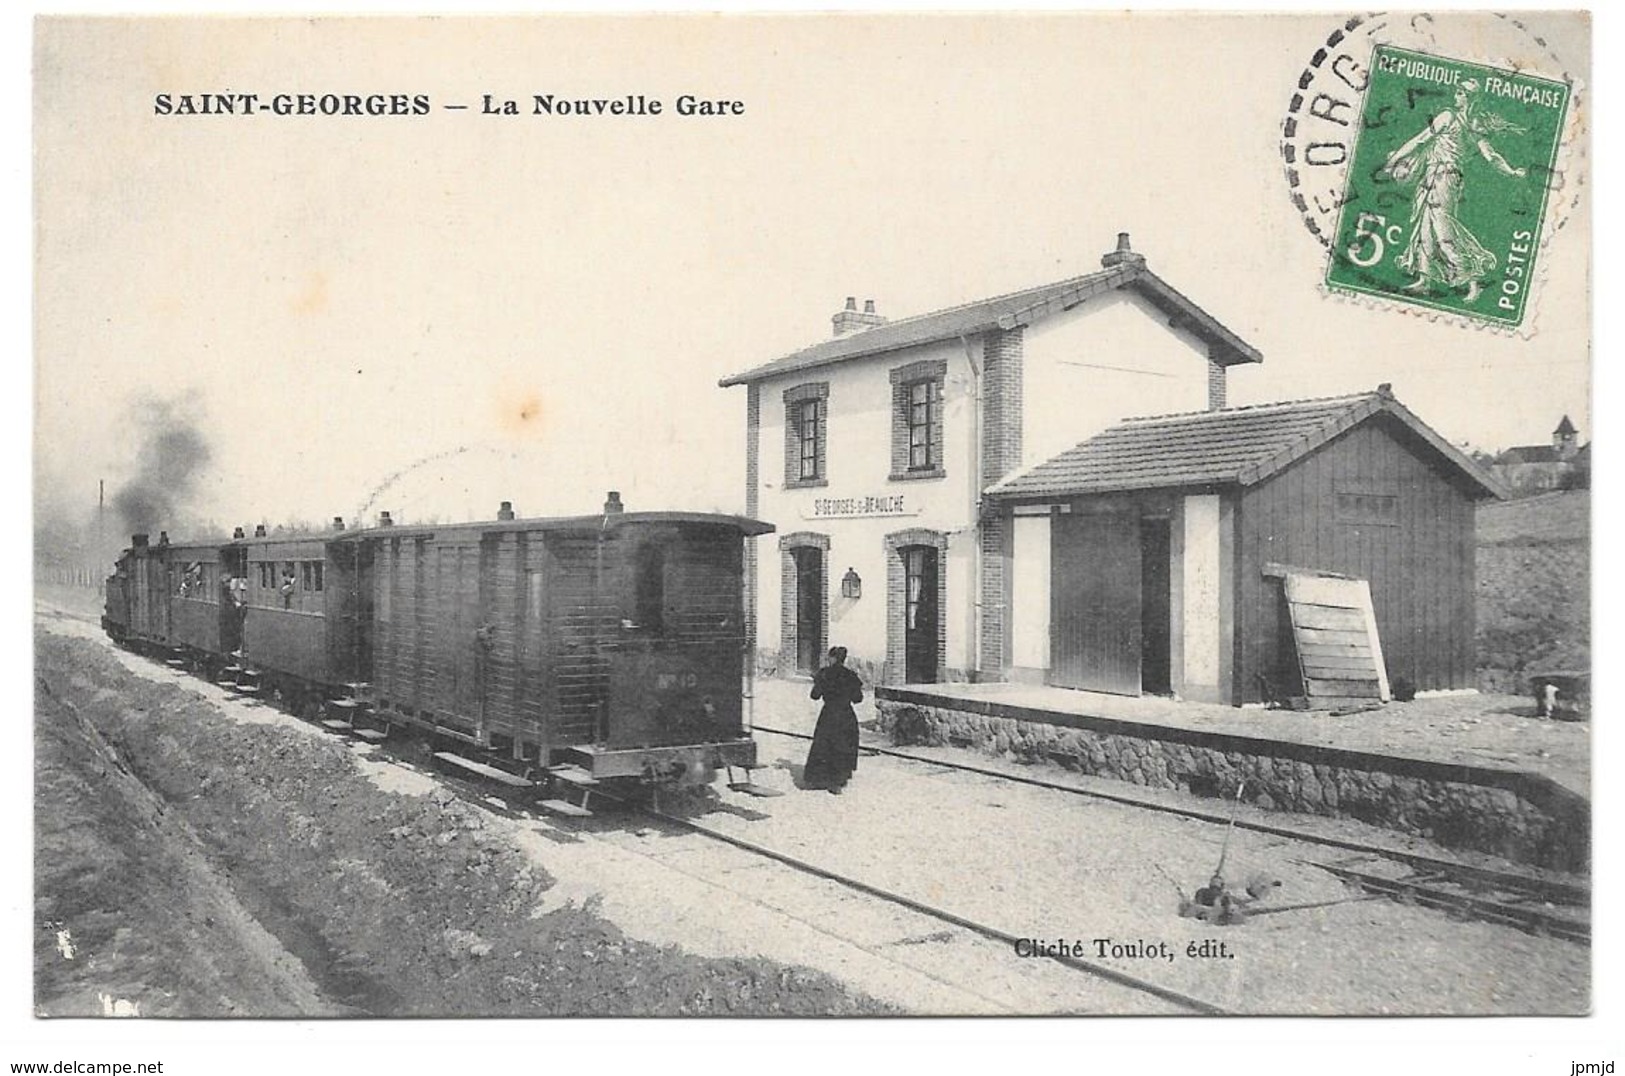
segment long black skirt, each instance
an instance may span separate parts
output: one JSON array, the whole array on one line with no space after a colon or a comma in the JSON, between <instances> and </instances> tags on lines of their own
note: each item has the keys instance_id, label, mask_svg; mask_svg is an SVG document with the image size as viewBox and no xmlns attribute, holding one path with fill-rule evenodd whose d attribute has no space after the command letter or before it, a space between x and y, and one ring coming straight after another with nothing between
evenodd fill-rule
<instances>
[{"instance_id":1,"label":"long black skirt","mask_svg":"<svg viewBox=\"0 0 1625 1076\"><path fill-rule=\"evenodd\" d=\"M848 782L856 768L858 756L859 725L851 704L825 704L821 710L803 774L803 786L809 788L840 788Z\"/></svg>"}]
</instances>

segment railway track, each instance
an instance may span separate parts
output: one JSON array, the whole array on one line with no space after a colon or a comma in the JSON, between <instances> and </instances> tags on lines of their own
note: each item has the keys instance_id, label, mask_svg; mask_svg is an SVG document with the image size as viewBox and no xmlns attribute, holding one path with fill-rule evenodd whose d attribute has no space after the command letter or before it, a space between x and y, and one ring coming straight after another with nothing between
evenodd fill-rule
<instances>
[{"instance_id":1,"label":"railway track","mask_svg":"<svg viewBox=\"0 0 1625 1076\"><path fill-rule=\"evenodd\" d=\"M627 810L780 864L797 872L837 884L852 891L941 922L983 938L1014 947L1021 938L1006 931L780 851L636 801L600 790L593 793L596 801L610 801ZM1050 952L1045 958L1066 968L1160 1000L1191 1013L1206 1015L1232 1015L1230 1009L1088 959ZM499 787L494 791L476 776L439 768L431 771L451 785L464 790L499 815L516 821L529 817L525 812L533 803L524 802L522 791ZM582 834L589 819L564 816L548 819L568 832ZM415 771L424 772L423 768L392 756Z\"/></svg>"},{"instance_id":2,"label":"railway track","mask_svg":"<svg viewBox=\"0 0 1625 1076\"><path fill-rule=\"evenodd\" d=\"M677 816L632 805L663 821L785 865L797 871L837 883L847 888L987 938L1015 947L1023 939L1009 932L779 851ZM1206 1015L1230 1015L1229 1010L1210 1002L1094 961L1058 953L1045 953L1046 958L1068 968L1157 998L1194 1013Z\"/></svg>"},{"instance_id":3,"label":"railway track","mask_svg":"<svg viewBox=\"0 0 1625 1076\"><path fill-rule=\"evenodd\" d=\"M1369 892L1402 902L1437 908L1456 915L1514 926L1531 932L1589 944L1591 939L1589 919L1554 908L1524 887L1505 884L1489 887L1440 872L1414 872L1400 877L1381 872L1381 862L1372 870L1355 869L1352 863L1365 861L1376 857L1358 857L1339 863L1300 862L1317 867Z\"/></svg>"},{"instance_id":4,"label":"railway track","mask_svg":"<svg viewBox=\"0 0 1625 1076\"><path fill-rule=\"evenodd\" d=\"M1299 861L1325 870L1372 893L1543 934L1590 944L1590 886L1581 882L1471 864L1435 856L1319 834L1288 826L1235 818L1233 825L1238 828L1355 853L1354 857L1331 863ZM922 764L1223 825L1231 823L1229 814L1198 807L1159 803L1131 796L865 744L859 749L866 754L896 758ZM1354 862L1395 861L1412 870L1404 877L1354 870ZM751 731L810 741L810 735L756 724Z\"/></svg>"},{"instance_id":5,"label":"railway track","mask_svg":"<svg viewBox=\"0 0 1625 1076\"><path fill-rule=\"evenodd\" d=\"M1022 937L985 923L700 823L600 789L593 792L595 801L611 801L622 808L780 864L802 874L828 881L860 894L949 925L979 937L1014 947ZM417 773L431 773L491 812L515 822L532 818L536 789L518 789L483 780L477 775L441 766L426 766L403 757L390 743L368 740L373 747L383 749L393 762ZM1043 958L1068 969L1159 1000L1187 1012L1205 1015L1230 1015L1230 1009L1086 958L1058 953L1044 953ZM289 710L271 699L257 698L254 702L275 707L332 736L348 740L351 728L339 729L309 715ZM548 820L568 832L590 836L583 827L590 819L565 815Z\"/></svg>"}]
</instances>

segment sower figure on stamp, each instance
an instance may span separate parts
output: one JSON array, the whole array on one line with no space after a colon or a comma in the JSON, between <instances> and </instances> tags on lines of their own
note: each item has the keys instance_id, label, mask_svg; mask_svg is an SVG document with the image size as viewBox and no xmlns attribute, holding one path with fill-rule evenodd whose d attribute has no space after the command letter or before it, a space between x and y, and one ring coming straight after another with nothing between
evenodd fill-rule
<instances>
[{"instance_id":1,"label":"sower figure on stamp","mask_svg":"<svg viewBox=\"0 0 1625 1076\"><path fill-rule=\"evenodd\" d=\"M1436 283L1450 289L1466 287L1465 302L1476 301L1484 279L1492 273L1498 260L1462 223L1458 215L1463 195L1463 160L1472 148L1501 174L1518 179L1526 175L1526 169L1513 167L1490 145L1489 136L1502 132L1520 132L1524 129L1482 108L1476 97L1478 83L1470 78L1457 87L1454 109L1438 112L1424 129L1394 151L1383 165L1383 172L1400 183L1415 181L1410 239L1396 264L1417 278L1404 290L1421 292Z\"/></svg>"},{"instance_id":2,"label":"sower figure on stamp","mask_svg":"<svg viewBox=\"0 0 1625 1076\"><path fill-rule=\"evenodd\" d=\"M859 730L854 705L863 701L862 680L845 665L846 647L834 647L828 652L829 663L815 673L810 698L823 701L803 775L803 786L809 788L823 788L834 794L840 794L856 768L858 752Z\"/></svg>"}]
</instances>

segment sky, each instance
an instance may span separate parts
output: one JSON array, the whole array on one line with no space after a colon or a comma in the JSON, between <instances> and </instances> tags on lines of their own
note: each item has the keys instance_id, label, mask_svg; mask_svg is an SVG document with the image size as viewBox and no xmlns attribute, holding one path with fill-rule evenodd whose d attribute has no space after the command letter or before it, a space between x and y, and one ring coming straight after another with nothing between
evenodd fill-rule
<instances>
[{"instance_id":1,"label":"sky","mask_svg":"<svg viewBox=\"0 0 1625 1076\"><path fill-rule=\"evenodd\" d=\"M1531 337L1509 337L1325 296L1324 253L1289 200L1278 142L1297 77L1338 19L1075 15L1038 17L690 17L534 20L51 20L36 26L36 500L87 509L126 480L151 399L195 422L210 448L191 509L224 526L394 514L399 518L488 519L504 499L529 516L594 510L612 487L634 508L743 508L744 389L718 389L717 380L823 338L846 295L876 299L880 312L897 318L1093 270L1123 230L1156 272L1261 350L1266 362L1231 375L1233 404L1366 390L1382 382L1450 440L1491 448L1543 442L1565 412L1589 438L1589 194L1581 193L1548 248ZM155 93L423 93L434 103L426 117L155 116ZM531 116L532 94L646 96L667 103L660 119ZM1550 13L1526 21L1584 86L1589 56L1584 22ZM679 118L669 113L679 94L744 101L743 116ZM1467 41L1509 31L1456 15L1440 31ZM519 117L481 115L484 94L520 102Z\"/></svg>"}]
</instances>

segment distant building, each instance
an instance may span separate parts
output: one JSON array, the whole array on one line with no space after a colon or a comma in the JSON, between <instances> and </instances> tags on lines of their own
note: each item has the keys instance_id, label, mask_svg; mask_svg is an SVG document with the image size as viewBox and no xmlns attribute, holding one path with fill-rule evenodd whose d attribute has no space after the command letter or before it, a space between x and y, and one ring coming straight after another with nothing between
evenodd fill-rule
<instances>
[{"instance_id":1,"label":"distant building","mask_svg":"<svg viewBox=\"0 0 1625 1076\"><path fill-rule=\"evenodd\" d=\"M746 386L747 513L776 523L778 535L757 540L747 607L760 656L786 673L812 671L830 645L843 645L864 675L890 683L1002 677L1009 668L1010 519L990 510L983 493L1018 468L1047 458L1129 415L1156 409L1223 408L1232 365L1262 361L1257 350L1151 271L1123 234L1099 271L894 322L852 298L833 318L834 337L725 379L720 384Z\"/></svg>"},{"instance_id":2,"label":"distant building","mask_svg":"<svg viewBox=\"0 0 1625 1076\"><path fill-rule=\"evenodd\" d=\"M1590 445L1578 443L1578 431L1566 413L1553 431L1551 444L1511 447L1495 457L1491 469L1498 479L1515 495L1526 495L1562 489L1589 488L1590 468Z\"/></svg>"},{"instance_id":3,"label":"distant building","mask_svg":"<svg viewBox=\"0 0 1625 1076\"><path fill-rule=\"evenodd\" d=\"M1475 504L1501 493L1482 469L1398 402L1384 384L1375 393L1131 419L992 487L988 494L1011 532L1010 679L1119 694L1170 694L1187 699L1238 704L1302 695L1306 679L1333 680L1359 663L1343 632L1313 632L1300 654L1282 587L1287 575L1332 575L1365 580L1388 674L1428 691L1475 686Z\"/></svg>"}]
</instances>

